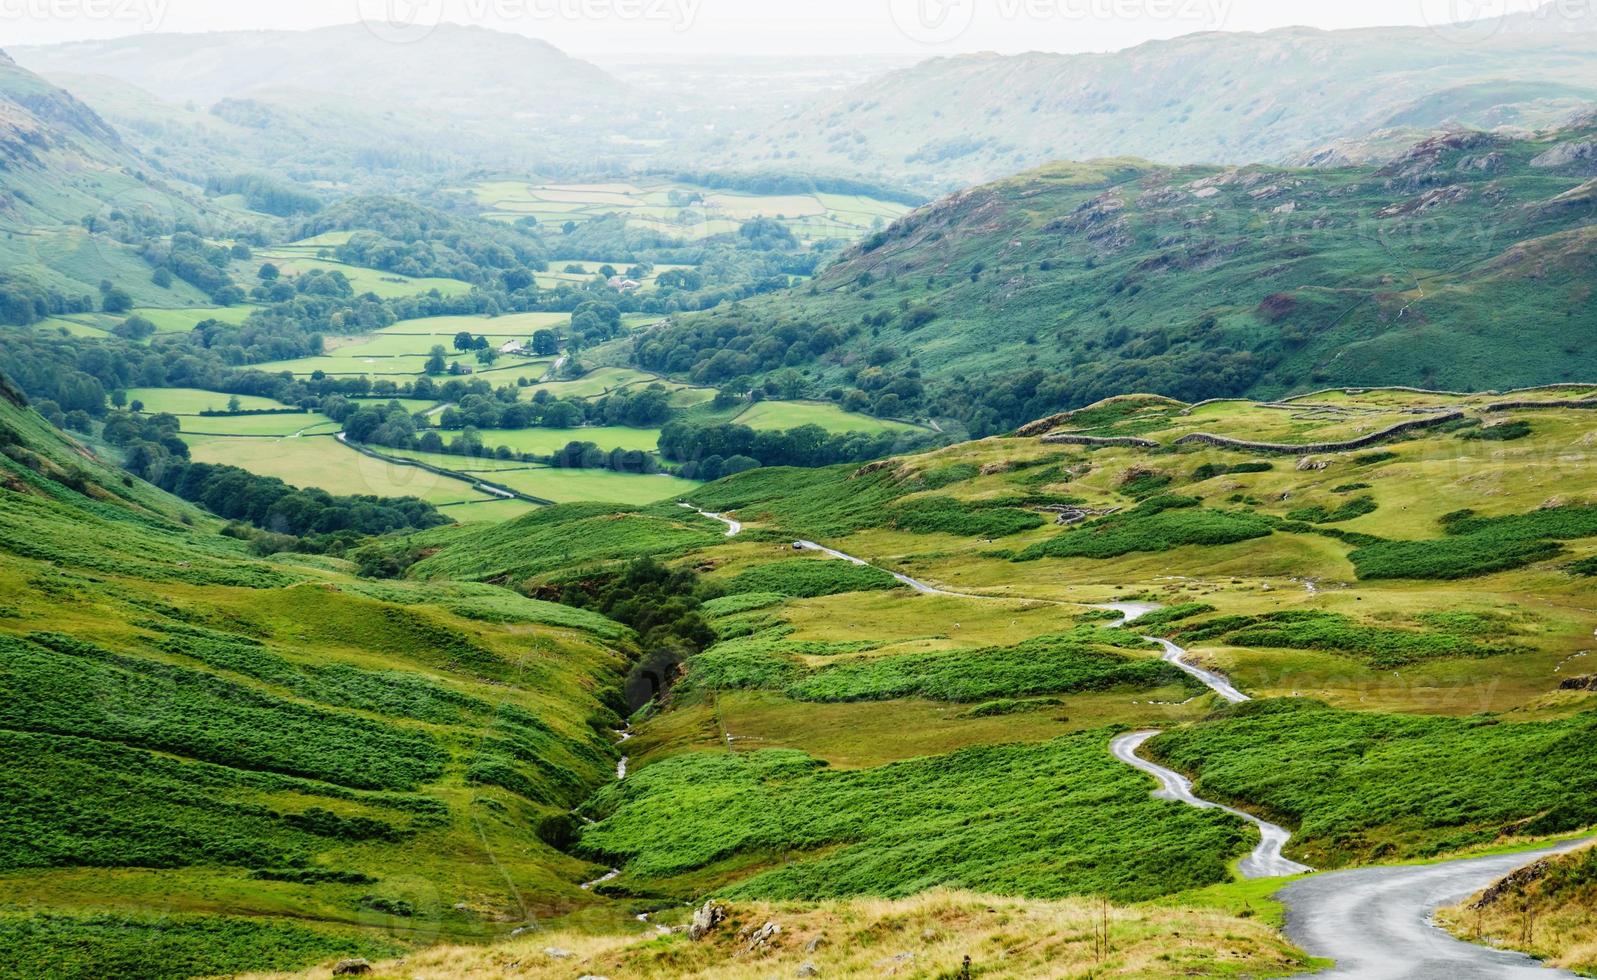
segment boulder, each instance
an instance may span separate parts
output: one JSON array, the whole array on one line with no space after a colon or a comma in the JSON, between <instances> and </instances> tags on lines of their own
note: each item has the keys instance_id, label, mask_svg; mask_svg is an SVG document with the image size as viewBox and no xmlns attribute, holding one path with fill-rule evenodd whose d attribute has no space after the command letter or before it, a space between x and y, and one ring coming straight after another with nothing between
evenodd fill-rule
<instances>
[{"instance_id":1,"label":"boulder","mask_svg":"<svg viewBox=\"0 0 1597 980\"><path fill-rule=\"evenodd\" d=\"M700 941L724 921L727 915L727 910L725 906L711 900L695 911L689 927L689 936L692 941Z\"/></svg>"},{"instance_id":2,"label":"boulder","mask_svg":"<svg viewBox=\"0 0 1597 980\"><path fill-rule=\"evenodd\" d=\"M366 975L372 972L371 964L367 960L360 958L354 958L339 961L333 966L332 975L338 976Z\"/></svg>"}]
</instances>

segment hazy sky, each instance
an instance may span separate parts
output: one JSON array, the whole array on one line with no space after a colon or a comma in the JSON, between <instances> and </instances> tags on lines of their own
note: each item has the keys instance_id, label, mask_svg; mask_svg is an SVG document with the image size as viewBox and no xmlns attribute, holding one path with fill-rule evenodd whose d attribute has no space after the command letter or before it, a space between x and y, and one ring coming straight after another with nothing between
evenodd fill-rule
<instances>
[{"instance_id":1,"label":"hazy sky","mask_svg":"<svg viewBox=\"0 0 1597 980\"><path fill-rule=\"evenodd\" d=\"M540 37L572 53L593 56L645 53L664 55L741 54L932 54L987 50L1009 53L1031 50L1070 52L1114 50L1148 40L1207 30L1256 31L1291 25L1337 28L1397 24L1440 24L1532 8L1535 0L0 0L0 46L116 36L144 32L306 28L364 20L409 25L445 21L478 24Z\"/></svg>"}]
</instances>

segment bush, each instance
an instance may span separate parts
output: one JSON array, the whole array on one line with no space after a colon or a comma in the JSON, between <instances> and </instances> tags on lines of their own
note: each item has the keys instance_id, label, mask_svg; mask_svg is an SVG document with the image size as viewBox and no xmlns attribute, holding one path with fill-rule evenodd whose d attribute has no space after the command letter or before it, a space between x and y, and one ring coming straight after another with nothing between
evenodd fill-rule
<instances>
[{"instance_id":1,"label":"bush","mask_svg":"<svg viewBox=\"0 0 1597 980\"><path fill-rule=\"evenodd\" d=\"M1033 512L999 504L963 501L947 496L933 496L912 499L898 504L888 512L888 522L901 529L918 533L944 533L967 537L997 538L1034 529L1047 523L1041 516Z\"/></svg>"},{"instance_id":2,"label":"bush","mask_svg":"<svg viewBox=\"0 0 1597 980\"><path fill-rule=\"evenodd\" d=\"M1529 422L1522 420L1513 420L1496 425L1474 428L1462 433L1459 438L1466 440L1491 441L1512 441L1528 437L1533 431Z\"/></svg>"},{"instance_id":3,"label":"bush","mask_svg":"<svg viewBox=\"0 0 1597 980\"><path fill-rule=\"evenodd\" d=\"M1440 539L1417 541L1389 541L1363 546L1349 555L1360 579L1408 578L1445 580L1472 577L1521 567L1560 555L1560 540L1597 536L1597 507L1556 507L1507 517L1481 518L1466 510L1445 516L1441 521L1446 536Z\"/></svg>"},{"instance_id":4,"label":"bush","mask_svg":"<svg viewBox=\"0 0 1597 980\"><path fill-rule=\"evenodd\" d=\"M791 597L808 598L851 592L882 590L901 587L901 583L883 570L836 559L794 558L755 567L740 574L724 585L729 593L773 593Z\"/></svg>"},{"instance_id":5,"label":"bush","mask_svg":"<svg viewBox=\"0 0 1597 980\"><path fill-rule=\"evenodd\" d=\"M1378 506L1372 497L1362 496L1345 502L1334 510L1328 510L1322 505L1315 505L1290 511L1287 516L1288 520L1320 524L1345 522L1374 512Z\"/></svg>"},{"instance_id":6,"label":"bush","mask_svg":"<svg viewBox=\"0 0 1597 980\"><path fill-rule=\"evenodd\" d=\"M1194 498L1155 497L1129 512L1100 519L1028 547L1014 559L1024 561L1045 557L1079 557L1106 559L1137 552L1161 552L1188 545L1223 545L1266 536L1273 530L1269 520L1254 513L1201 509Z\"/></svg>"}]
</instances>

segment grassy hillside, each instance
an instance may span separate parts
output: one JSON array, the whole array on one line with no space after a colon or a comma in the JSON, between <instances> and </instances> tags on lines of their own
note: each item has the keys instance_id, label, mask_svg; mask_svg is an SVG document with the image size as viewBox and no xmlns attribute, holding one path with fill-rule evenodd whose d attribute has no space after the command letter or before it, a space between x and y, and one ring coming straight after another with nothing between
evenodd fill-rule
<instances>
[{"instance_id":1,"label":"grassy hillside","mask_svg":"<svg viewBox=\"0 0 1597 980\"><path fill-rule=\"evenodd\" d=\"M1178 163L1283 162L1344 138L1363 144L1373 134L1426 132L1449 126L1537 128L1570 113L1597 94L1597 71L1590 40L1597 23L1587 8L1548 6L1547 11L1465 29L1411 27L1329 31L1292 27L1256 34L1206 31L1197 23L1186 29L1202 32L1106 54L971 54L930 59L800 107L783 119L721 131L703 140L700 153L745 167L783 165L852 175L893 176L939 192L998 178L1054 161L1125 154Z\"/></svg>"},{"instance_id":2,"label":"grassy hillside","mask_svg":"<svg viewBox=\"0 0 1597 980\"><path fill-rule=\"evenodd\" d=\"M199 514L95 462L12 400L1 540L15 584L0 615L0 735L15 743L1 780L19 804L0 823L0 933L25 954L23 975L189 974L299 968L355 954L383 960L378 975L482 976L521 961L524 943L466 949L537 919L534 975L596 969L676 975L814 960L842 970L899 956L907 935L924 963L1030 969L973 902L1034 924L1027 955L1088 964L1101 975L1286 974L1306 963L1270 931L1273 885L1236 881L1234 863L1256 840L1240 819L1151 797L1152 782L1108 753L1119 732L1158 729L1146 751L1196 778L1197 791L1274 818L1295 833L1287 852L1321 868L1438 855L1579 831L1590 824L1592 566L1597 557L1597 500L1588 499L1593 388L1568 386L1493 397L1391 389L1328 390L1288 401L1188 404L1149 395L1115 399L999 437L858 467L756 469L690 491L695 505L744 522L739 535L670 501L639 509L588 503L548 507L499 525L448 526L388 540L398 578L364 581L326 557L252 558ZM1144 634L1170 637L1257 701L1231 708L1167 662ZM706 944L662 933L711 895L730 903L736 925ZM727 937L773 918L785 932L769 951L715 966ZM1090 899L1111 942L1049 940ZM1162 606L1133 629L1114 627L1099 603L1134 600ZM618 750L619 694L634 646L648 654L629 675L630 739ZM844 938L881 920L874 959ZM792 543L815 540L872 563L865 568ZM65 793L98 820L62 820ZM918 592L890 570L946 591Z\"/></svg>"},{"instance_id":3,"label":"grassy hillside","mask_svg":"<svg viewBox=\"0 0 1597 980\"><path fill-rule=\"evenodd\" d=\"M763 372L807 392L889 415L918 412L964 420L978 435L1126 391L1149 391L1190 400L1244 394L1271 396L1335 384L1409 384L1471 391L1597 377L1590 347L1593 193L1590 147L1597 119L1528 139L1466 133L1424 142L1386 166L1314 170L1157 165L1129 159L1055 165L961 193L911 214L849 253L806 288L686 317L639 336L634 353L640 365L712 385Z\"/></svg>"},{"instance_id":4,"label":"grassy hillside","mask_svg":"<svg viewBox=\"0 0 1597 980\"><path fill-rule=\"evenodd\" d=\"M102 279L124 284L140 304L175 306L193 303L204 295L180 282L168 289L151 285L149 268L132 248L84 219L107 218L116 210L115 223L168 225L177 220L194 221L199 212L157 168L140 157L110 125L79 99L19 66L0 51L0 217L7 232L0 240L0 290L9 306L30 287L72 300L94 293ZM25 322L6 309L4 322Z\"/></svg>"},{"instance_id":5,"label":"grassy hillside","mask_svg":"<svg viewBox=\"0 0 1597 980\"><path fill-rule=\"evenodd\" d=\"M0 397L0 690L1 781L8 804L0 821L0 933L15 977L184 976L294 967L350 954L381 956L451 937L481 938L594 904L578 883L594 876L593 865L557 851L570 808L614 774L612 697L633 641L630 632L592 613L535 601L492 586L413 587L358 580L347 563L318 557L252 558L243 542L218 534L219 523L102 463L44 423L6 383Z\"/></svg>"},{"instance_id":6,"label":"grassy hillside","mask_svg":"<svg viewBox=\"0 0 1597 980\"><path fill-rule=\"evenodd\" d=\"M1148 782L1107 755L1113 732L1159 728L1148 751L1197 778L1198 792L1253 809L1294 829L1290 852L1320 868L1436 854L1578 830L1597 821L1586 801L1593 697L1581 684L1589 657L1593 501L1571 492L1589 466L1590 388L1561 388L1496 397L1395 390L1329 391L1284 403L1226 402L1195 406L1149 397L1121 399L1036 425L1027 437L984 440L868 467L752 471L699 488L693 502L745 522L738 537L703 519L706 538L656 542L656 555L696 574L715 597L700 608L720 640L687 660L674 690L636 717L631 776L588 800L580 851L623 872L597 889L645 908L714 893L745 899L821 899L860 894L899 896L942 885L1046 898L1085 893L1139 899L1225 884L1250 835L1227 818L1147 799ZM528 520L501 540L479 530L428 533L455 539L428 563L496 550L472 575L559 575L536 563L563 542ZM1230 710L1160 662L1139 633L1169 636L1259 701ZM844 562L792 551L794 538L811 538L956 594L922 595ZM1165 607L1132 630L1106 629L1093 602L1151 600ZM639 521L700 523L662 508L640 515L583 514L572 528ZM1118 437L1147 445L1084 445L1079 440ZM627 558L592 548L578 562ZM1384 429L1418 420L1427 424L1381 438ZM1256 440L1233 448L1203 439ZM1419 556L1393 567L1393 550Z\"/></svg>"}]
</instances>

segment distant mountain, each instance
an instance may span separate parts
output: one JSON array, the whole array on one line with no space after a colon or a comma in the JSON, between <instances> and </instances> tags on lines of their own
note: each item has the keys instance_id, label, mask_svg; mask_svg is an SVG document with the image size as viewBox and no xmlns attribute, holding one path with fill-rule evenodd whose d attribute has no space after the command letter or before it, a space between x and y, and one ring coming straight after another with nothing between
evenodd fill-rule
<instances>
[{"instance_id":1,"label":"distant mountain","mask_svg":"<svg viewBox=\"0 0 1597 980\"><path fill-rule=\"evenodd\" d=\"M637 339L633 355L640 365L717 386L763 377L789 396L833 396L885 415L918 414L966 420L979 434L1132 390L1190 400L1246 394L1268 396L1332 385L1404 384L1471 390L1597 378L1597 302L1597 114L1570 127L1527 138L1465 132L1427 140L1382 166L1309 169L1158 165L1128 158L1049 166L963 192L912 213L853 250L806 287L676 320Z\"/></svg>"},{"instance_id":2,"label":"distant mountain","mask_svg":"<svg viewBox=\"0 0 1597 980\"><path fill-rule=\"evenodd\" d=\"M427 103L462 100L490 104L509 96L516 111L542 106L545 115L569 113L571 104L608 104L622 97L626 87L600 68L568 56L546 42L516 34L445 24L413 44L384 41L359 23L306 31L254 31L199 34L148 34L110 40L15 48L12 53L23 64L41 74L97 74L119 78L170 101L211 104L224 99L255 97L288 89L388 104Z\"/></svg>"},{"instance_id":3,"label":"distant mountain","mask_svg":"<svg viewBox=\"0 0 1597 980\"><path fill-rule=\"evenodd\" d=\"M354 184L371 172L402 180L483 168L559 170L575 164L590 169L596 159L626 160L669 130L653 105L634 105L630 88L597 66L566 55L548 43L516 34L445 23L413 43L389 43L357 24L313 30L144 35L112 40L16 48L18 62L81 94L148 154L169 159L179 168L210 173L268 168L302 179Z\"/></svg>"},{"instance_id":4,"label":"distant mountain","mask_svg":"<svg viewBox=\"0 0 1597 980\"><path fill-rule=\"evenodd\" d=\"M906 179L920 186L948 190L1011 174L1054 160L1130 155L1178 163L1283 162L1340 140L1398 127L1425 133L1448 126L1541 128L1597 96L1597 16L1584 4L1576 16L1526 14L1470 29L1383 28L1337 31L1291 28L1257 34L1202 33L1107 54L982 54L934 59L842 92L770 125L717 134L698 150L727 166L770 166L782 162L793 167Z\"/></svg>"}]
</instances>

